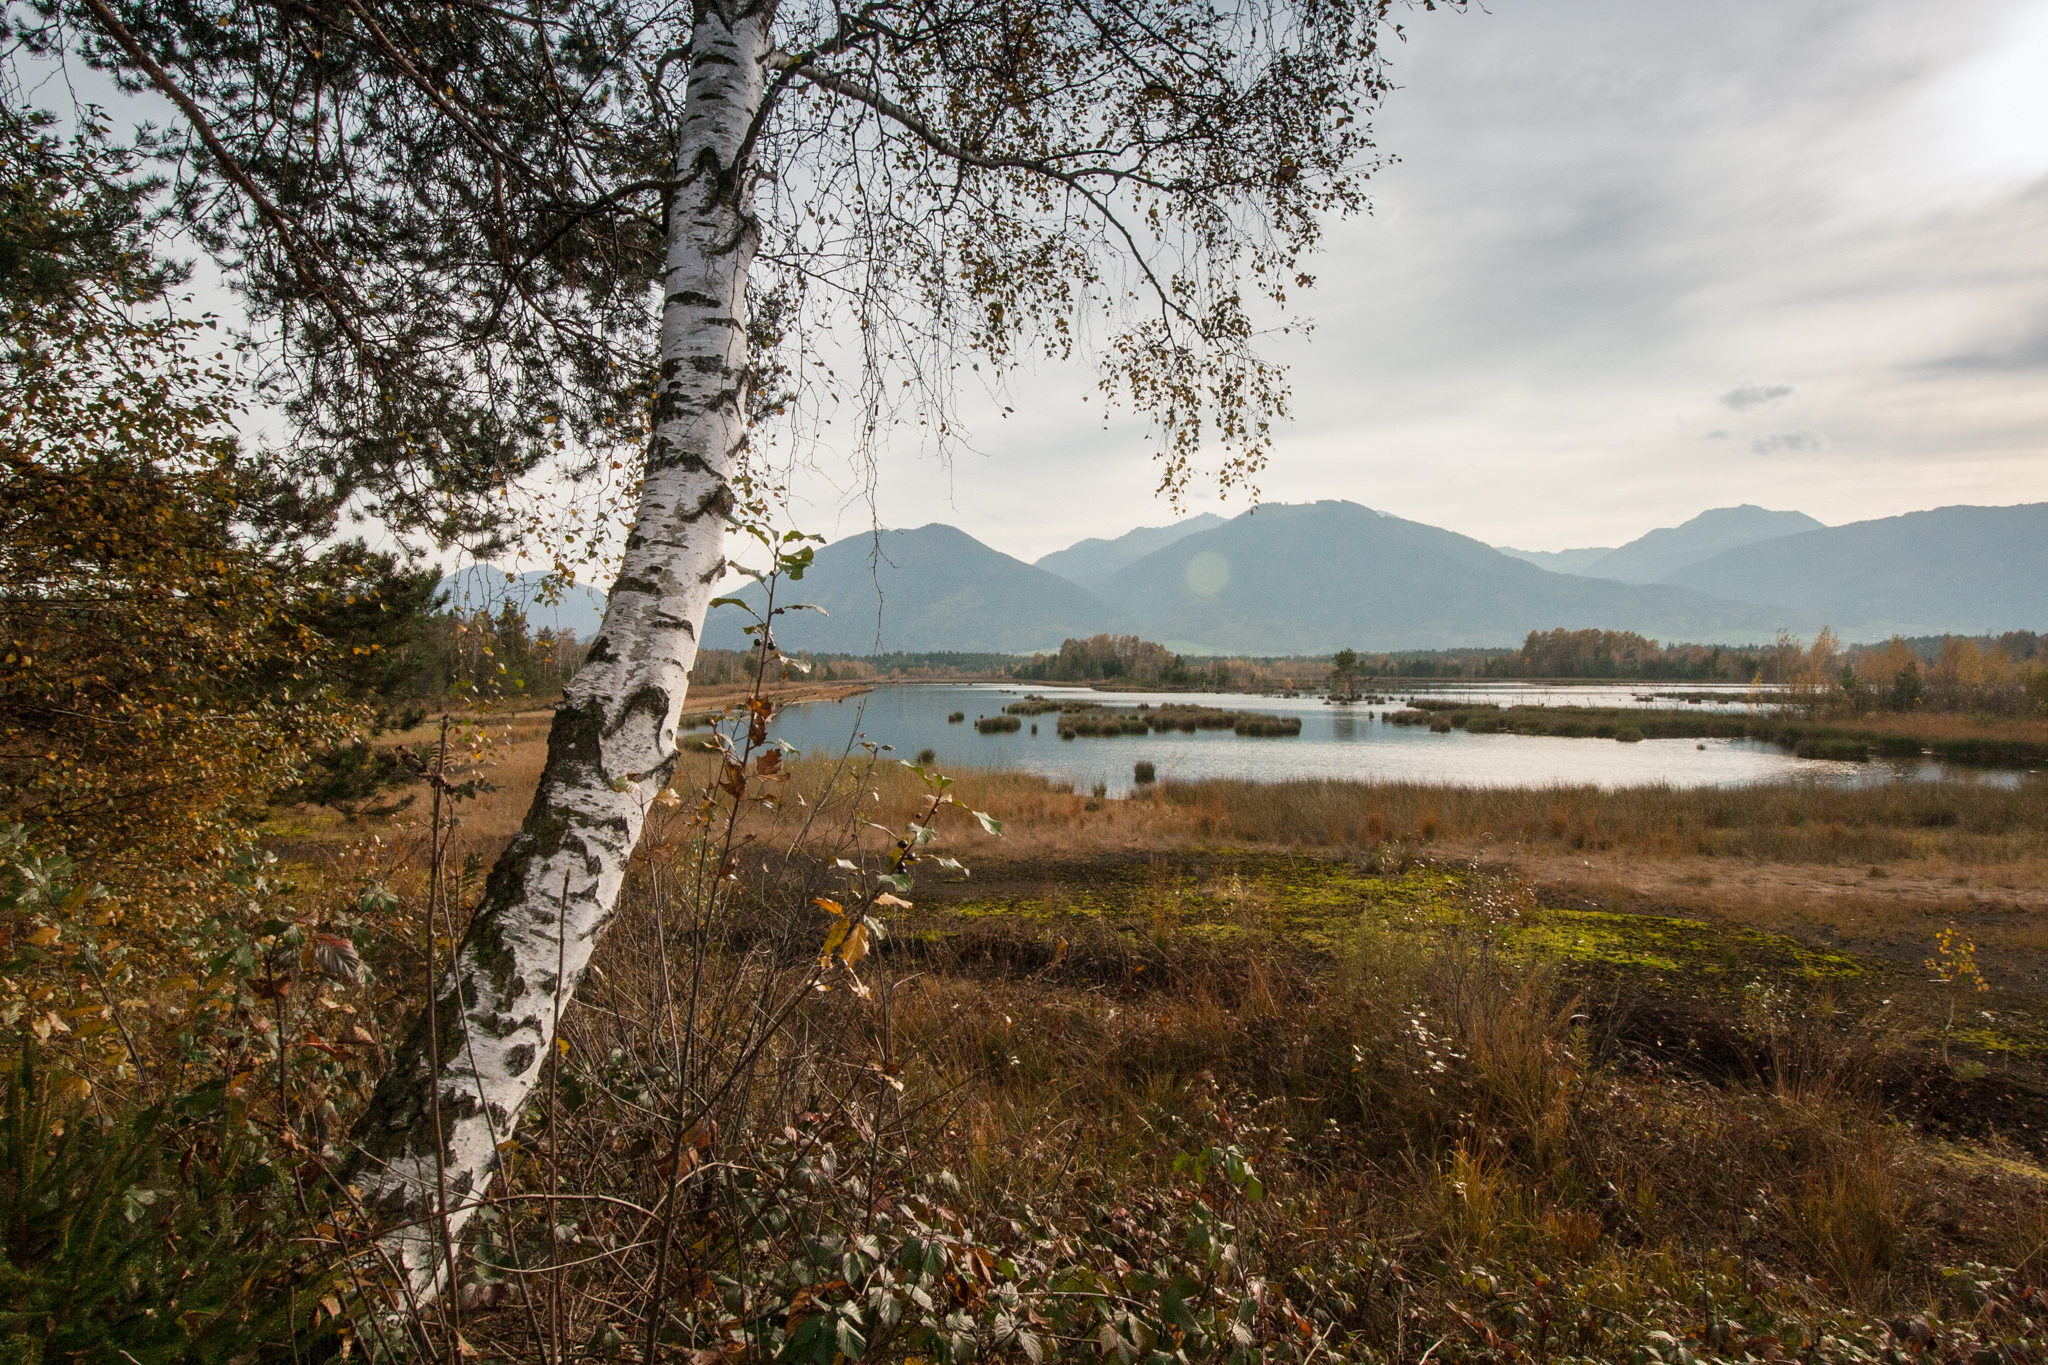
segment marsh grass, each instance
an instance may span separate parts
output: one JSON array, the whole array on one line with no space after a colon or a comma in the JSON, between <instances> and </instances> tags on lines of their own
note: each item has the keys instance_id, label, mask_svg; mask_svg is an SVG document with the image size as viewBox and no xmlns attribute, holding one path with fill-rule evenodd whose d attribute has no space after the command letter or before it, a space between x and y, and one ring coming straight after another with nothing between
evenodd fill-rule
<instances>
[{"instance_id":1,"label":"marsh grass","mask_svg":"<svg viewBox=\"0 0 2048 1365\"><path fill-rule=\"evenodd\" d=\"M1203 1282L1187 1248L1227 1223L1235 1273L1215 1293L1265 1295L1245 1311L1268 1358L1647 1359L1659 1331L1700 1357L1885 1337L1873 1317L1925 1313L1948 1350L2018 1337L2018 1283L1991 1271L1946 1277L1944 1266L2038 1264L2048 1232L2047 1182L2030 1159L1926 1142L1887 1111L1875 1079L1910 1040L1893 1020L1795 972L1734 1006L1735 1062L1716 1071L1663 1059L1617 1024L1642 973L1590 973L1535 932L1568 912L1588 935L1651 921L1612 909L1555 911L1526 877L1449 858L1451 846L1655 859L1863 867L1948 857L2023 868L2044 853L2043 794L1985 788L1484 791L1422 784L1167 782L1128 800L1102 800L1023 773L963 772L951 794L1006 823L1000 841L963 822L928 847L973 865L969 881L922 881L861 965L864 989L810 995L832 858L870 860L912 816L928 788L901 763L797 761L729 859L734 910L710 926L689 908L690 841L657 822L566 1029L560 1084L507 1155L506 1187L468 1280L467 1340L484 1355L516 1358L538 1339L618 1352L641 1336L660 1222L674 1216L675 1359L772 1354L816 1318L876 1327L848 1311L884 1282L857 1245L932 1248L983 1358L1024 1358L994 1324L1000 1291L1046 1320L1040 1350L1069 1360L1100 1355L1100 1338L1057 1317L1041 1281L997 1269L1043 1256L1109 1278L1134 1317L1165 1322L1132 1275L1150 1265ZM465 810L464 846L485 850L515 827L539 760L539 731L518 727L478 759L499 787ZM1682 969L1739 938L1660 919ZM719 1087L717 1126L676 1135L676 1096ZM1293 852L1300 885L1261 877L1228 849ZM1211 1159L1247 1162L1262 1191L1199 1174ZM764 1035L759 1004L796 993L804 1005ZM707 789L713 759L692 754L676 787ZM1113 898L1106 867L1139 859ZM989 893L1006 876L1029 894Z\"/></svg>"},{"instance_id":2,"label":"marsh grass","mask_svg":"<svg viewBox=\"0 0 2048 1365\"><path fill-rule=\"evenodd\" d=\"M1355 847L1406 834L1419 837L1433 816L1435 836L1530 843L1550 842L1660 856L1716 856L1804 862L1880 862L1941 852L1963 862L1997 861L2048 854L2048 784L2031 783L2015 789L1968 783L1899 783L1865 790L1763 785L1740 788L1476 788L1445 785L1307 780L1262 784L1227 778L1191 783L1161 783L1158 800L1205 835L1272 845Z\"/></svg>"},{"instance_id":3,"label":"marsh grass","mask_svg":"<svg viewBox=\"0 0 2048 1365\"><path fill-rule=\"evenodd\" d=\"M1473 1267L1528 1263L1563 1284L1615 1273L1639 1308L1735 1254L1779 1277L1807 1277L1803 1311L1877 1313L1950 1300L1937 1266L1961 1253L1924 1216L1934 1201L1971 1197L2001 1201L2033 1228L2041 1189L2022 1175L1970 1197L1970 1181L1888 1121L1841 1059L1879 1047L1837 1020L1830 1067L1788 1064L1727 1088L1635 1071L1625 1053L1603 1052L1579 996L1548 967L1503 953L1493 933L1501 887L1475 893L1463 918L1422 936L1363 923L1322 968L1290 952L1255 886L1212 887L1239 934L1192 934L1181 880L1157 868L1142 882L1129 930L1066 914L1047 922L978 918L920 951L916 1008L906 1007L898 1027L941 1076L981 1071L943 1142L976 1203L1057 1199L1070 1171L1129 1206L1164 1175L1165 1152L1225 1111L1240 1138L1255 1136L1269 1190L1286 1190L1286 1208L1245 1211L1301 1273L1354 1237L1400 1267L1413 1310L1451 1334ZM2011 1262L2034 1247L2017 1226L1969 1252ZM1396 1323L1328 1309L1389 1350ZM1786 1037L1780 1049L1830 1050Z\"/></svg>"}]
</instances>

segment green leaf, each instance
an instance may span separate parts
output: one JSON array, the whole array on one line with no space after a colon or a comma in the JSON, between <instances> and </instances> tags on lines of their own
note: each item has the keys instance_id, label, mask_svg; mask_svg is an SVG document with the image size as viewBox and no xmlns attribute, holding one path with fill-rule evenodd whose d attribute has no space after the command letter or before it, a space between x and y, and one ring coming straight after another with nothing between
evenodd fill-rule
<instances>
[{"instance_id":1,"label":"green leaf","mask_svg":"<svg viewBox=\"0 0 2048 1365\"><path fill-rule=\"evenodd\" d=\"M714 608L724 605L737 606L758 619L758 614L752 606L741 598L729 596L713 598L708 606Z\"/></svg>"},{"instance_id":2,"label":"green leaf","mask_svg":"<svg viewBox=\"0 0 2048 1365\"><path fill-rule=\"evenodd\" d=\"M1002 823L984 812L977 810L970 810L970 814L977 820L987 833L999 837L1002 833Z\"/></svg>"},{"instance_id":3,"label":"green leaf","mask_svg":"<svg viewBox=\"0 0 2048 1365\"><path fill-rule=\"evenodd\" d=\"M1161 1291L1160 1298L1162 1316L1190 1337L1199 1339L1206 1335L1187 1305L1186 1296L1191 1292L1199 1292L1199 1286L1193 1280L1183 1277Z\"/></svg>"}]
</instances>

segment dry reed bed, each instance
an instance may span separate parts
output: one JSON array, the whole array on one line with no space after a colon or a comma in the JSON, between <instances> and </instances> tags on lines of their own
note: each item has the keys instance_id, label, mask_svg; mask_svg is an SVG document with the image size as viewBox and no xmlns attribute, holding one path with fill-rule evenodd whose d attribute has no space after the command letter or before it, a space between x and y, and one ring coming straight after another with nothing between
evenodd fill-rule
<instances>
[{"instance_id":1,"label":"dry reed bed","mask_svg":"<svg viewBox=\"0 0 2048 1365\"><path fill-rule=\"evenodd\" d=\"M1306 780L1265 783L1226 779L1162 783L1149 794L1126 800L1094 800L1027 773L961 772L955 789L961 799L1010 821L1003 844L986 851L997 857L1035 856L1053 847L1076 855L1193 843L1234 843L1262 848L1356 850L1391 841L1547 845L1660 858L1715 857L1809 864L1849 864L1917 860L1984 866L2048 859L2048 782L2008 789L1980 783L1901 783L1862 790L1770 785L1725 789L1478 788L1439 784ZM915 775L892 763L859 770L882 824L910 810L922 792ZM834 767L809 761L795 765L794 791L815 803Z\"/></svg>"}]
</instances>

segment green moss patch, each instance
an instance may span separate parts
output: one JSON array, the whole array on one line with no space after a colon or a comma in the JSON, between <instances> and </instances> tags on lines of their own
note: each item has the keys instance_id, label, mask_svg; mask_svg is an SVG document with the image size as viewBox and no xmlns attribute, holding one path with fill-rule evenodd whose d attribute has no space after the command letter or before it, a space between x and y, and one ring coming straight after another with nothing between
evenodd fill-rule
<instances>
[{"instance_id":1,"label":"green moss patch","mask_svg":"<svg viewBox=\"0 0 2048 1365\"><path fill-rule=\"evenodd\" d=\"M1679 917L1540 905L1500 881L1469 869L1422 864L1385 871L1351 862L1277 856L1203 855L1175 861L1075 869L1070 878L1054 874L1028 894L987 896L929 907L939 915L967 920L1007 917L1050 927L1087 919L1165 947L1177 936L1193 943L1219 944L1260 939L1318 954L1335 952L1363 925L1424 936L1455 929L1493 933L1508 951L1552 961L1564 967L1675 977L1732 990L1759 978L1840 982L1864 976L1868 965L1848 954L1811 947L1788 937Z\"/></svg>"},{"instance_id":2,"label":"green moss patch","mask_svg":"<svg viewBox=\"0 0 2048 1365\"><path fill-rule=\"evenodd\" d=\"M1863 965L1848 955L1811 948L1785 936L1735 929L1684 918L1544 907L1507 930L1509 943L1565 963L1588 963L1747 982L1760 974L1814 980L1841 980L1863 975Z\"/></svg>"}]
</instances>

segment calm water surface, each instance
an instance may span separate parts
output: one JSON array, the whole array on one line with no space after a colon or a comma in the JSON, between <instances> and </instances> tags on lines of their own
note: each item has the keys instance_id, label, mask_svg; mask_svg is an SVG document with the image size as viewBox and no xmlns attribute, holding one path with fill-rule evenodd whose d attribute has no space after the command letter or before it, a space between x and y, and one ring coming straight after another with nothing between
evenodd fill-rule
<instances>
[{"instance_id":1,"label":"calm water surface","mask_svg":"<svg viewBox=\"0 0 2048 1365\"><path fill-rule=\"evenodd\" d=\"M811 755L835 754L860 739L890 746L891 756L909 758L930 747L940 766L1014 768L1070 782L1081 791L1100 781L1118 795L1131 789L1135 762L1150 759L1161 779L1242 778L1262 781L1315 778L1440 782L1479 786L1598 785L1729 786L1756 782L1803 781L1836 786L1865 786L1903 780L1945 780L2018 786L2028 773L1971 769L1924 760L1879 760L1863 763L1800 759L1771 744L1747 740L1652 739L1630 744L1603 739L1430 733L1427 728L1386 725L1379 717L1414 697L1556 705L1687 707L1689 703L1653 697L1649 686L1546 687L1496 683L1434 688L1402 688L1387 704L1327 705L1320 700L1200 693L1108 693L1006 684L901 684L841 700L794 705L777 716L772 733ZM1252 738L1214 731L1061 740L1055 714L1022 718L1025 728L1012 734L979 734L972 723L1033 691L1053 698L1080 697L1119 707L1176 702L1299 716L1304 724L1298 737ZM1660 690L1720 693L1696 709L1745 710L1745 688L1709 689L1678 685ZM965 712L965 723L946 722L953 711Z\"/></svg>"}]
</instances>

